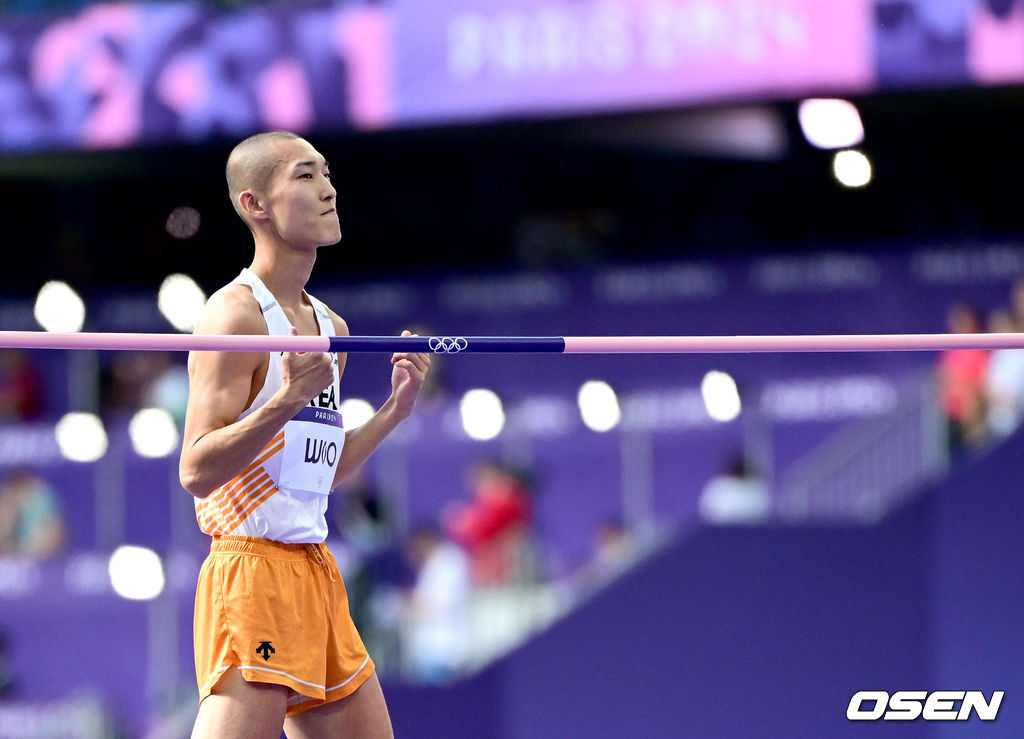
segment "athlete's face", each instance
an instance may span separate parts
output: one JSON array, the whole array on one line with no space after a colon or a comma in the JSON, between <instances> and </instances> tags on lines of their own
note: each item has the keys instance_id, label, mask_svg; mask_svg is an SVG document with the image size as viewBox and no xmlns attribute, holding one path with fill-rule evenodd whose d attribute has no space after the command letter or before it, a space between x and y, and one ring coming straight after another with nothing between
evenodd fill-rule
<instances>
[{"instance_id":1,"label":"athlete's face","mask_svg":"<svg viewBox=\"0 0 1024 739\"><path fill-rule=\"evenodd\" d=\"M332 185L327 161L307 141L300 139L276 141L277 163L264 206L283 241L299 247L318 247L337 243L341 236L335 189Z\"/></svg>"}]
</instances>

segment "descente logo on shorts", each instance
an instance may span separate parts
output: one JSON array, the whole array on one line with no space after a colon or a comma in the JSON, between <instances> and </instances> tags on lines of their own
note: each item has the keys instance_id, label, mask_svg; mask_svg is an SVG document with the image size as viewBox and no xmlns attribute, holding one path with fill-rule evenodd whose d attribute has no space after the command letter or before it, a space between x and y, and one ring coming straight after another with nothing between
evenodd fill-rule
<instances>
[{"instance_id":1,"label":"descente logo on shorts","mask_svg":"<svg viewBox=\"0 0 1024 739\"><path fill-rule=\"evenodd\" d=\"M259 655L266 661L269 661L271 655L276 653L276 649L272 646L271 640L260 641L255 651Z\"/></svg>"}]
</instances>

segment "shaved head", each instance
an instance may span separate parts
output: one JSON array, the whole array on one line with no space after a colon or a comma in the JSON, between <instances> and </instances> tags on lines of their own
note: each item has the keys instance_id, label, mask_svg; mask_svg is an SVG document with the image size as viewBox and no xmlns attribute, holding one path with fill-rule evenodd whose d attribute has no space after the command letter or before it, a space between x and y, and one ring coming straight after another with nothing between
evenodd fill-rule
<instances>
[{"instance_id":1,"label":"shaved head","mask_svg":"<svg viewBox=\"0 0 1024 739\"><path fill-rule=\"evenodd\" d=\"M245 217L238 201L238 196L245 191L265 193L270 184L279 160L275 144L280 141L301 139L294 133L283 131L274 131L254 135L240 142L232 151L227 161L226 176L231 202L239 216L252 230L252 226Z\"/></svg>"}]
</instances>

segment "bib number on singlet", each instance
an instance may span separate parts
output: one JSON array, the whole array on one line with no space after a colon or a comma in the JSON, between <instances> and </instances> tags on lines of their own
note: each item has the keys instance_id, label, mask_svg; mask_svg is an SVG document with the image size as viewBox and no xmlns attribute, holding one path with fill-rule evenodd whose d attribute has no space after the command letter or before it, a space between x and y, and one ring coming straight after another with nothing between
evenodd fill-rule
<instances>
[{"instance_id":1,"label":"bib number on singlet","mask_svg":"<svg viewBox=\"0 0 1024 739\"><path fill-rule=\"evenodd\" d=\"M344 442L344 431L341 412L333 410L306 406L284 426L284 447L279 485L284 488L327 495L331 492L335 474Z\"/></svg>"}]
</instances>

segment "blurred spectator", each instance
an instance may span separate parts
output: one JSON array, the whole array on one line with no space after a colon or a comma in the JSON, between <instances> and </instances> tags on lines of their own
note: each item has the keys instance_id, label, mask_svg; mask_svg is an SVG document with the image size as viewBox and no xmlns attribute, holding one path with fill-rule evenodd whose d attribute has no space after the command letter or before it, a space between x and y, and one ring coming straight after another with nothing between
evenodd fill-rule
<instances>
[{"instance_id":1,"label":"blurred spectator","mask_svg":"<svg viewBox=\"0 0 1024 739\"><path fill-rule=\"evenodd\" d=\"M721 473L710 479L703 489L699 501L699 512L703 521L712 525L733 524L752 524L765 521L770 517L772 508L771 493L762 479L750 465L742 454L738 454L730 460Z\"/></svg>"},{"instance_id":2,"label":"blurred spectator","mask_svg":"<svg viewBox=\"0 0 1024 739\"><path fill-rule=\"evenodd\" d=\"M160 352L115 352L108 365L103 368L101 383L101 405L105 411L134 411L149 405L151 388L168 366L168 357Z\"/></svg>"},{"instance_id":3,"label":"blurred spectator","mask_svg":"<svg viewBox=\"0 0 1024 739\"><path fill-rule=\"evenodd\" d=\"M153 377L142 390L142 406L164 409L170 413L179 429L183 428L188 397L189 387L187 368L184 362L175 362L171 352L153 352Z\"/></svg>"},{"instance_id":4,"label":"blurred spectator","mask_svg":"<svg viewBox=\"0 0 1024 739\"><path fill-rule=\"evenodd\" d=\"M1019 426L1024 408L1024 349L998 349L992 351L985 380L985 400L988 430L996 438L1001 438L1011 433ZM989 320L989 330L993 333L1013 333L1019 330L1012 313L1008 310L1003 309L993 312Z\"/></svg>"},{"instance_id":5,"label":"blurred spectator","mask_svg":"<svg viewBox=\"0 0 1024 739\"><path fill-rule=\"evenodd\" d=\"M633 560L635 552L632 538L621 522L615 520L604 522L598 529L595 539L595 545L592 563L599 571L613 575L618 573Z\"/></svg>"},{"instance_id":6,"label":"blurred spectator","mask_svg":"<svg viewBox=\"0 0 1024 739\"><path fill-rule=\"evenodd\" d=\"M592 557L575 576L575 586L584 594L615 578L626 570L636 560L638 552L633 538L619 520L607 520L598 527L595 536Z\"/></svg>"},{"instance_id":7,"label":"blurred spectator","mask_svg":"<svg viewBox=\"0 0 1024 739\"><path fill-rule=\"evenodd\" d=\"M0 420L19 421L36 419L43 413L43 383L39 370L26 351L19 349L0 349Z\"/></svg>"},{"instance_id":8,"label":"blurred spectator","mask_svg":"<svg viewBox=\"0 0 1024 739\"><path fill-rule=\"evenodd\" d=\"M338 557L345 581L353 620L364 637L378 625L371 612L374 608L372 598L383 588L407 586L411 576L404 553L398 540L385 497L371 479L364 466L346 481L335 517L336 529L343 540L332 546Z\"/></svg>"},{"instance_id":9,"label":"blurred spectator","mask_svg":"<svg viewBox=\"0 0 1024 739\"><path fill-rule=\"evenodd\" d=\"M411 591L406 608L406 654L408 667L413 678L427 682L446 682L457 676L464 666L468 655L470 616L471 575L469 561L462 549L433 529L426 528L415 532L409 543L409 558L417 572L414 586Z\"/></svg>"},{"instance_id":10,"label":"blurred spectator","mask_svg":"<svg viewBox=\"0 0 1024 739\"><path fill-rule=\"evenodd\" d=\"M444 519L445 527L449 535L469 552L475 584L484 586L531 582L537 577L536 555L531 532L531 481L527 475L497 461L482 461L471 466L469 473L471 500L446 512Z\"/></svg>"},{"instance_id":11,"label":"blurred spectator","mask_svg":"<svg viewBox=\"0 0 1024 739\"><path fill-rule=\"evenodd\" d=\"M937 365L938 395L941 408L949 423L949 442L951 454L955 456L964 450L979 447L987 438L987 427L985 411L985 384L991 352L981 349L958 349L941 352ZM980 333L984 328L982 318L977 308L966 303L956 302L950 306L947 316L947 326L950 333L957 334Z\"/></svg>"},{"instance_id":12,"label":"blurred spectator","mask_svg":"<svg viewBox=\"0 0 1024 739\"><path fill-rule=\"evenodd\" d=\"M336 518L338 528L344 537L347 544L353 547L362 555L374 553L389 545L394 537L389 513L381 492L369 476L366 468L362 467L346 480L343 487L343 497Z\"/></svg>"},{"instance_id":13,"label":"blurred spectator","mask_svg":"<svg viewBox=\"0 0 1024 739\"><path fill-rule=\"evenodd\" d=\"M43 559L58 553L65 543L66 533L57 495L49 484L26 469L21 469L13 472L0 486L0 555L17 555Z\"/></svg>"}]
</instances>

